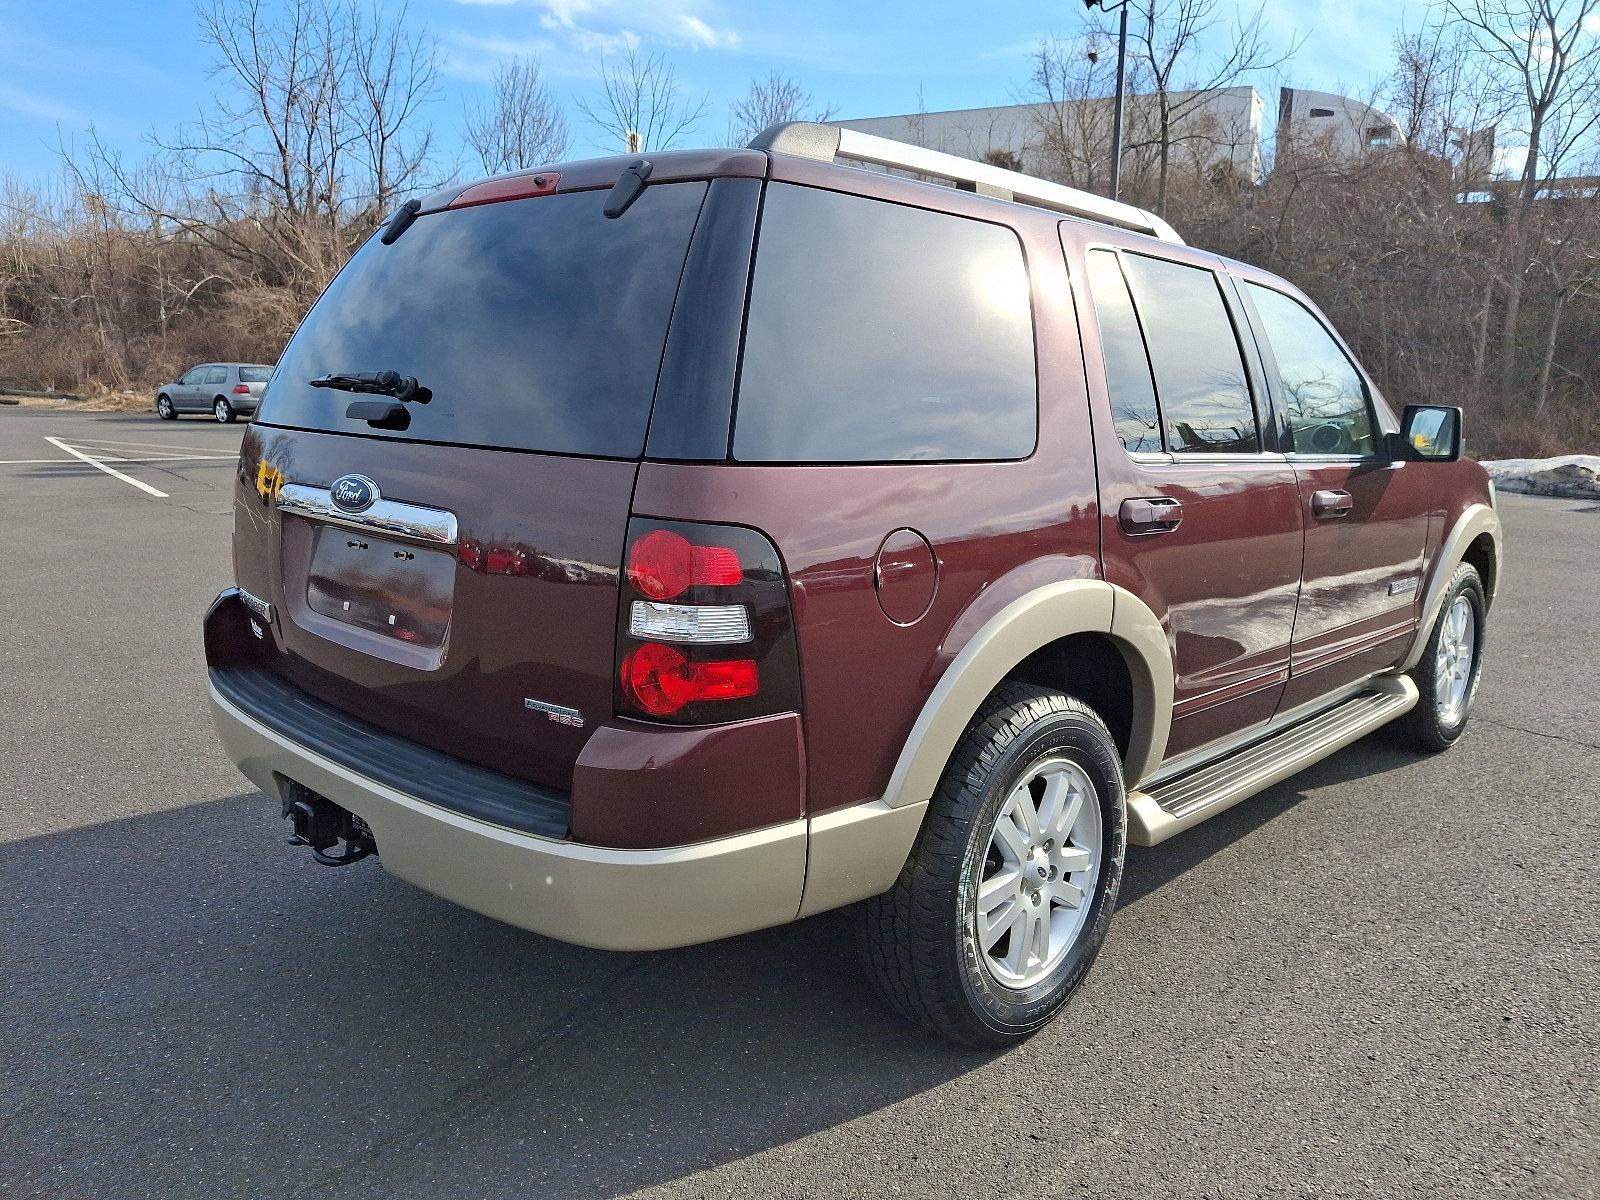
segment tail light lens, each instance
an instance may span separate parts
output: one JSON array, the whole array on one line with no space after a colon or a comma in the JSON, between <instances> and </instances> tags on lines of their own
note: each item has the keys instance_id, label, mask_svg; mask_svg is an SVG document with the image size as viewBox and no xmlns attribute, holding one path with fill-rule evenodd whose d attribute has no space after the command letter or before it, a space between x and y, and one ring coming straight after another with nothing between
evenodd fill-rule
<instances>
[{"instance_id":1,"label":"tail light lens","mask_svg":"<svg viewBox=\"0 0 1600 1200\"><path fill-rule=\"evenodd\" d=\"M237 395L250 395L249 386L241 383L235 386L232 390L232 394Z\"/></svg>"},{"instance_id":2,"label":"tail light lens","mask_svg":"<svg viewBox=\"0 0 1600 1200\"><path fill-rule=\"evenodd\" d=\"M749 528L636 518L629 525L617 636L617 711L622 714L686 724L725 722L798 709L800 697L798 665L787 580L775 548L765 536Z\"/></svg>"}]
</instances>

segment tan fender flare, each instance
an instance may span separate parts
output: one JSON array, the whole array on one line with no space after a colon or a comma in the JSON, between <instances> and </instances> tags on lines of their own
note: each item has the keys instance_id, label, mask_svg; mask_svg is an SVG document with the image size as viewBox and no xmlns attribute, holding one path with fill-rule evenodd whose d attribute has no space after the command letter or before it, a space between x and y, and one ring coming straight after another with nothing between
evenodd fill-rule
<instances>
[{"instance_id":1,"label":"tan fender flare","mask_svg":"<svg viewBox=\"0 0 1600 1200\"><path fill-rule=\"evenodd\" d=\"M799 916L804 917L877 895L893 886L909 854L940 777L969 720L989 694L1027 655L1064 636L1091 632L1108 634L1123 654L1133 681L1133 726L1124 767L1129 788L1154 771L1164 755L1170 724L1173 695L1173 666L1166 634L1150 609L1132 593L1100 580L1071 580L1050 584L1025 594L994 615L966 643L939 680L917 719L882 798L811 818L806 882Z\"/></svg>"},{"instance_id":2,"label":"tan fender flare","mask_svg":"<svg viewBox=\"0 0 1600 1200\"><path fill-rule=\"evenodd\" d=\"M930 800L945 766L973 713L1008 673L1033 652L1064 636L1091 632L1108 634L1123 654L1133 682L1133 724L1124 766L1129 787L1155 770L1164 756L1171 718L1174 680L1172 660L1165 631L1151 610L1132 593L1101 580L1067 580L1033 590L1004 607L971 637L942 675L918 717L882 797L891 808Z\"/></svg>"},{"instance_id":3,"label":"tan fender flare","mask_svg":"<svg viewBox=\"0 0 1600 1200\"><path fill-rule=\"evenodd\" d=\"M1445 538L1435 558L1434 566L1420 609L1420 623L1411 647L1398 670L1402 672L1410 671L1419 662L1441 608L1445 592L1457 568L1465 558L1466 551L1481 534L1489 533L1494 549L1495 562L1494 579L1484 581L1491 602L1502 574L1501 524L1497 512L1487 504L1473 504L1464 510Z\"/></svg>"}]
</instances>

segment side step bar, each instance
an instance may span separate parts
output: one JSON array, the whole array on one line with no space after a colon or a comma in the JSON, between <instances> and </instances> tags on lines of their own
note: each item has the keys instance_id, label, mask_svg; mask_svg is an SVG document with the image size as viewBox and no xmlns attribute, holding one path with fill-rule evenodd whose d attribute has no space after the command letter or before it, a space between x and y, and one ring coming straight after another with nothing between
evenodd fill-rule
<instances>
[{"instance_id":1,"label":"side step bar","mask_svg":"<svg viewBox=\"0 0 1600 1200\"><path fill-rule=\"evenodd\" d=\"M1128 794L1128 840L1135 845L1153 846L1185 830L1296 773L1409 711L1419 700L1416 684L1408 676L1387 676L1374 681L1370 689L1323 712L1223 758L1151 787L1148 792L1132 791Z\"/></svg>"}]
</instances>

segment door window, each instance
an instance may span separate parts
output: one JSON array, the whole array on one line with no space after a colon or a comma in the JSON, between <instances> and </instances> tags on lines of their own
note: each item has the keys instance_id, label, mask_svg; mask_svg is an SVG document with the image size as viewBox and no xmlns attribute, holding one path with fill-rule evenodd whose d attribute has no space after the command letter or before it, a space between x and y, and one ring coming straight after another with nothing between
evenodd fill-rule
<instances>
[{"instance_id":1,"label":"door window","mask_svg":"<svg viewBox=\"0 0 1600 1200\"><path fill-rule=\"evenodd\" d=\"M1214 271L1138 254L1123 256L1149 353L1155 381L1167 450L1174 452L1255 453L1260 451L1260 440L1246 372L1234 328Z\"/></svg>"},{"instance_id":2,"label":"door window","mask_svg":"<svg viewBox=\"0 0 1600 1200\"><path fill-rule=\"evenodd\" d=\"M1129 290L1116 254L1108 250L1092 250L1087 254L1088 278L1097 314L1109 396L1118 437L1129 453L1159 452L1163 449L1160 418L1150 365Z\"/></svg>"},{"instance_id":3,"label":"door window","mask_svg":"<svg viewBox=\"0 0 1600 1200\"><path fill-rule=\"evenodd\" d=\"M197 385L201 383L205 377L207 368L200 366L192 369L183 376L179 382L185 385Z\"/></svg>"},{"instance_id":4,"label":"door window","mask_svg":"<svg viewBox=\"0 0 1600 1200\"><path fill-rule=\"evenodd\" d=\"M1280 292L1250 282L1247 286L1271 348L1296 453L1367 455L1375 450L1374 429L1367 389L1357 370L1318 319L1298 301Z\"/></svg>"},{"instance_id":5,"label":"door window","mask_svg":"<svg viewBox=\"0 0 1600 1200\"><path fill-rule=\"evenodd\" d=\"M226 382L227 375L227 371L226 367L220 366L213 366L208 369L204 382L209 385L220 384Z\"/></svg>"}]
</instances>

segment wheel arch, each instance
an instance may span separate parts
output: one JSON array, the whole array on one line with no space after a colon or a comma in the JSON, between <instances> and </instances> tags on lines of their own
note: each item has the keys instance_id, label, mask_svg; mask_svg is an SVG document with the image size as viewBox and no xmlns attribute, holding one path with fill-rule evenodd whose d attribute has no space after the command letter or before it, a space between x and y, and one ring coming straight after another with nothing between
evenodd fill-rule
<instances>
[{"instance_id":1,"label":"wheel arch","mask_svg":"<svg viewBox=\"0 0 1600 1200\"><path fill-rule=\"evenodd\" d=\"M1492 604L1502 575L1501 524L1497 513L1490 505L1478 503L1468 506L1455 521L1437 552L1419 613L1419 625L1410 648L1398 671L1410 671L1420 660L1454 572L1464 562L1474 566L1483 582L1486 600Z\"/></svg>"},{"instance_id":2,"label":"wheel arch","mask_svg":"<svg viewBox=\"0 0 1600 1200\"><path fill-rule=\"evenodd\" d=\"M1114 651L1126 674L1103 687L1102 702L1126 688L1126 713L1102 714L1102 719L1122 725L1119 741L1129 788L1154 771L1164 756L1170 725L1173 691L1173 666L1165 632L1150 608L1130 592L1101 580L1083 579L1058 582L1029 591L993 615L970 637L940 678L918 716L885 789L883 801L891 807L923 803L931 797L948 760L973 714L995 687L1010 677L1067 689L1070 675L1052 674L1052 668L1071 668L1066 656L1075 645L1101 656ZM1074 693L1093 707L1095 697Z\"/></svg>"}]
</instances>

